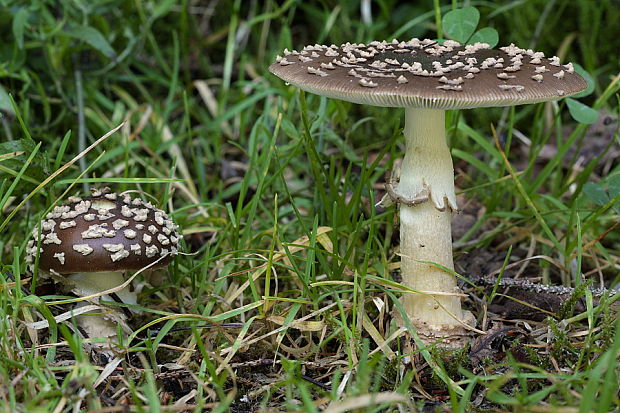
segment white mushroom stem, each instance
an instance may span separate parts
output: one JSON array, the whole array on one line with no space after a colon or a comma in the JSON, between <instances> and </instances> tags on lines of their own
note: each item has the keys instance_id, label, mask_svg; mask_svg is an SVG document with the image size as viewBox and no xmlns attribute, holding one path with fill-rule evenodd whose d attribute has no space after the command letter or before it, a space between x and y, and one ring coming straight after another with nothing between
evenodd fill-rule
<instances>
[{"instance_id":1,"label":"white mushroom stem","mask_svg":"<svg viewBox=\"0 0 620 413\"><path fill-rule=\"evenodd\" d=\"M86 338L97 338L116 337L118 332L117 325L124 326L124 314L111 310L108 308L101 307L101 309L87 312L75 316L76 324L82 329L85 334ZM79 302L75 308L77 310L91 304L84 302Z\"/></svg>"},{"instance_id":2,"label":"white mushroom stem","mask_svg":"<svg viewBox=\"0 0 620 413\"><path fill-rule=\"evenodd\" d=\"M77 273L66 276L72 284L72 292L79 296L83 297L93 295L115 288L125 282L124 272L114 272ZM117 324L124 326L125 316L119 309L111 307L107 307L107 314L103 315L95 314L88 314L80 315L76 317L77 324L84 330L89 338L102 337L113 337L117 335ZM137 304L137 297L135 293L131 291L129 286L114 292L121 301L128 304ZM107 294L92 300L98 302L100 298L110 301L114 301ZM83 304L79 304L78 308Z\"/></svg>"},{"instance_id":3,"label":"white mushroom stem","mask_svg":"<svg viewBox=\"0 0 620 413\"><path fill-rule=\"evenodd\" d=\"M443 339L442 346L451 347L460 346L466 336L465 324L471 324L471 313L462 311L455 277L442 269L420 261L432 262L453 270L451 227L451 214L457 207L454 185L454 175L450 151L447 145L445 133L445 114L443 110L423 109L407 109L404 133L406 141L406 152L402 163L399 182L394 191L400 202L400 227L401 241L400 245L402 284L415 290L427 294L411 293L403 295L402 301L405 311L423 340L428 343Z\"/></svg>"},{"instance_id":4,"label":"white mushroom stem","mask_svg":"<svg viewBox=\"0 0 620 413\"><path fill-rule=\"evenodd\" d=\"M122 284L126 281L124 276L124 272L105 272L83 273L78 273L67 276L68 280L74 285L72 291L76 294L83 297L92 295L115 288ZM135 293L131 291L129 286L114 292L122 302L129 304L137 304L137 297ZM104 296L104 300L112 300L109 296Z\"/></svg>"}]
</instances>

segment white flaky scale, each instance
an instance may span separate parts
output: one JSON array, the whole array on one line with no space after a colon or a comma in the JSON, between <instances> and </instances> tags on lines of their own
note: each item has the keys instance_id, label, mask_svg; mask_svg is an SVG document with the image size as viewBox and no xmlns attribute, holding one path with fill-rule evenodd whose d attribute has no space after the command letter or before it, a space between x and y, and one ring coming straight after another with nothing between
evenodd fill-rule
<instances>
[{"instance_id":1,"label":"white flaky scale","mask_svg":"<svg viewBox=\"0 0 620 413\"><path fill-rule=\"evenodd\" d=\"M127 258L130 254L128 250L122 249L112 254L110 257L113 262L117 262L118 261Z\"/></svg>"},{"instance_id":2,"label":"white flaky scale","mask_svg":"<svg viewBox=\"0 0 620 413\"><path fill-rule=\"evenodd\" d=\"M516 63L512 65L507 67L503 68L504 72L516 72L520 70L521 65Z\"/></svg>"},{"instance_id":3,"label":"white flaky scale","mask_svg":"<svg viewBox=\"0 0 620 413\"><path fill-rule=\"evenodd\" d=\"M508 73L502 72L495 75L497 76L497 77L504 80L515 78L517 77L514 75L509 75Z\"/></svg>"},{"instance_id":4,"label":"white flaky scale","mask_svg":"<svg viewBox=\"0 0 620 413\"><path fill-rule=\"evenodd\" d=\"M358 83L362 86L366 87L373 88L378 86L378 83L376 83L369 79L365 78L361 78Z\"/></svg>"},{"instance_id":5,"label":"white flaky scale","mask_svg":"<svg viewBox=\"0 0 620 413\"><path fill-rule=\"evenodd\" d=\"M523 49L519 48L512 43L508 46L502 47L499 49L505 52L510 56L513 56L519 53L523 53Z\"/></svg>"},{"instance_id":6,"label":"white flaky scale","mask_svg":"<svg viewBox=\"0 0 620 413\"><path fill-rule=\"evenodd\" d=\"M97 218L101 221L104 221L115 217L115 214L113 214L108 211L102 211L101 213L97 214Z\"/></svg>"},{"instance_id":7,"label":"white flaky scale","mask_svg":"<svg viewBox=\"0 0 620 413\"><path fill-rule=\"evenodd\" d=\"M76 221L74 220L70 220L72 221L61 221L59 224L59 229L65 229L73 227L77 226L76 225Z\"/></svg>"},{"instance_id":8,"label":"white flaky scale","mask_svg":"<svg viewBox=\"0 0 620 413\"><path fill-rule=\"evenodd\" d=\"M439 82L445 83L449 85L460 85L464 83L464 81L462 77L460 77L453 79L448 79L447 77L443 76L439 79Z\"/></svg>"},{"instance_id":9,"label":"white flaky scale","mask_svg":"<svg viewBox=\"0 0 620 413\"><path fill-rule=\"evenodd\" d=\"M501 85L497 85L500 89L507 90L514 90L518 92L522 92L525 88L525 87L521 85L517 85L499 84Z\"/></svg>"},{"instance_id":10,"label":"white flaky scale","mask_svg":"<svg viewBox=\"0 0 620 413\"><path fill-rule=\"evenodd\" d=\"M458 85L439 85L441 86L436 86L436 89L445 90L458 91L462 91L462 86Z\"/></svg>"},{"instance_id":11,"label":"white flaky scale","mask_svg":"<svg viewBox=\"0 0 620 413\"><path fill-rule=\"evenodd\" d=\"M335 57L339 56L338 50L330 48L325 52L325 56L331 57Z\"/></svg>"},{"instance_id":12,"label":"white flaky scale","mask_svg":"<svg viewBox=\"0 0 620 413\"><path fill-rule=\"evenodd\" d=\"M107 223L102 224L97 224L89 226L87 230L83 231L81 234L82 239L95 239L105 237L111 238L116 236L116 231L111 230L107 227Z\"/></svg>"},{"instance_id":13,"label":"white flaky scale","mask_svg":"<svg viewBox=\"0 0 620 413\"><path fill-rule=\"evenodd\" d=\"M55 244L60 245L62 242L59 238L57 233L53 232L46 234L42 242L44 244Z\"/></svg>"},{"instance_id":14,"label":"white flaky scale","mask_svg":"<svg viewBox=\"0 0 620 413\"><path fill-rule=\"evenodd\" d=\"M112 224L112 225L115 230L119 230L128 226L130 221L122 219L116 219Z\"/></svg>"},{"instance_id":15,"label":"white flaky scale","mask_svg":"<svg viewBox=\"0 0 620 413\"><path fill-rule=\"evenodd\" d=\"M541 74L536 74L532 76L531 75L531 79L536 81L540 83L541 82L543 81L543 75Z\"/></svg>"},{"instance_id":16,"label":"white flaky scale","mask_svg":"<svg viewBox=\"0 0 620 413\"><path fill-rule=\"evenodd\" d=\"M148 247L147 245L145 250L146 256L150 258L155 256L158 252L158 250L157 246L153 245L149 245Z\"/></svg>"},{"instance_id":17,"label":"white flaky scale","mask_svg":"<svg viewBox=\"0 0 620 413\"><path fill-rule=\"evenodd\" d=\"M538 65L542 63L542 58L546 56L545 55L543 52L533 52L530 54L530 61L529 63L533 65Z\"/></svg>"},{"instance_id":18,"label":"white flaky scale","mask_svg":"<svg viewBox=\"0 0 620 413\"><path fill-rule=\"evenodd\" d=\"M396 76L394 73L390 72L382 72L374 71L368 70L370 71L366 71L365 74L366 75L370 77L375 77L390 78L395 78Z\"/></svg>"},{"instance_id":19,"label":"white flaky scale","mask_svg":"<svg viewBox=\"0 0 620 413\"><path fill-rule=\"evenodd\" d=\"M553 74L553 76L559 79L563 79L565 75L565 74L564 70L560 70L559 72Z\"/></svg>"},{"instance_id":20,"label":"white flaky scale","mask_svg":"<svg viewBox=\"0 0 620 413\"><path fill-rule=\"evenodd\" d=\"M381 69L386 68L388 64L384 62L379 60L374 60L369 66L374 68L377 69Z\"/></svg>"},{"instance_id":21,"label":"white flaky scale","mask_svg":"<svg viewBox=\"0 0 620 413\"><path fill-rule=\"evenodd\" d=\"M131 210L134 214L133 220L137 221L141 221L142 222L147 220L148 218L148 214L149 210L146 208L141 209L135 208Z\"/></svg>"},{"instance_id":22,"label":"white flaky scale","mask_svg":"<svg viewBox=\"0 0 620 413\"><path fill-rule=\"evenodd\" d=\"M65 262L65 253L63 252L59 252L61 253L56 253L54 254L54 258L57 258L62 266Z\"/></svg>"},{"instance_id":23,"label":"white flaky scale","mask_svg":"<svg viewBox=\"0 0 620 413\"><path fill-rule=\"evenodd\" d=\"M154 213L155 222L159 225L164 225L164 216L163 211L158 211Z\"/></svg>"},{"instance_id":24,"label":"white flaky scale","mask_svg":"<svg viewBox=\"0 0 620 413\"><path fill-rule=\"evenodd\" d=\"M159 268L167 265L178 252L181 236L177 231L178 227L166 214L149 203L125 194L120 196L105 189L94 189L90 197L71 197L67 204L55 207L33 231L26 248L29 271L34 271L34 264L38 261L39 273L43 278L51 277L58 283L80 297L101 296L100 292L114 289L119 300L128 304L137 304L137 296L130 288L115 288L124 283L124 272L131 270L138 270L146 267ZM76 317L77 323L90 337L115 336L117 323L111 320L124 320L126 316L116 308L105 309L106 318L91 314ZM112 297L103 294L103 300L113 301ZM100 300L93 297L92 302L97 304ZM158 234L155 240L152 233Z\"/></svg>"},{"instance_id":25,"label":"white flaky scale","mask_svg":"<svg viewBox=\"0 0 620 413\"><path fill-rule=\"evenodd\" d=\"M315 68L311 66L308 66L307 69L308 73L318 75L323 77L328 75L327 73L318 68Z\"/></svg>"},{"instance_id":26,"label":"white flaky scale","mask_svg":"<svg viewBox=\"0 0 620 413\"><path fill-rule=\"evenodd\" d=\"M88 255L94 251L94 250L90 245L86 244L74 244L72 247L74 251L75 251L85 256Z\"/></svg>"},{"instance_id":27,"label":"white flaky scale","mask_svg":"<svg viewBox=\"0 0 620 413\"><path fill-rule=\"evenodd\" d=\"M80 212L73 210L72 211L66 212L61 213L60 218L63 219L72 219L78 216Z\"/></svg>"},{"instance_id":28,"label":"white flaky scale","mask_svg":"<svg viewBox=\"0 0 620 413\"><path fill-rule=\"evenodd\" d=\"M157 239L161 245L169 245L170 243L170 239L166 236L165 235L160 233L159 235L158 233Z\"/></svg>"},{"instance_id":29,"label":"white flaky scale","mask_svg":"<svg viewBox=\"0 0 620 413\"><path fill-rule=\"evenodd\" d=\"M41 229L44 231L53 231L53 230L56 225L56 221L51 219L50 219L42 222Z\"/></svg>"},{"instance_id":30,"label":"white flaky scale","mask_svg":"<svg viewBox=\"0 0 620 413\"><path fill-rule=\"evenodd\" d=\"M102 246L106 251L111 252L117 252L123 249L124 247L122 243L120 244L102 244Z\"/></svg>"},{"instance_id":31,"label":"white flaky scale","mask_svg":"<svg viewBox=\"0 0 620 413\"><path fill-rule=\"evenodd\" d=\"M131 208L126 205L122 205L121 210L121 215L127 218L130 218L134 216L134 214L131 209Z\"/></svg>"},{"instance_id":32,"label":"white flaky scale","mask_svg":"<svg viewBox=\"0 0 620 413\"><path fill-rule=\"evenodd\" d=\"M280 65L284 66L288 65L292 65L296 63L289 61L285 58L281 58L281 60L279 62Z\"/></svg>"}]
</instances>

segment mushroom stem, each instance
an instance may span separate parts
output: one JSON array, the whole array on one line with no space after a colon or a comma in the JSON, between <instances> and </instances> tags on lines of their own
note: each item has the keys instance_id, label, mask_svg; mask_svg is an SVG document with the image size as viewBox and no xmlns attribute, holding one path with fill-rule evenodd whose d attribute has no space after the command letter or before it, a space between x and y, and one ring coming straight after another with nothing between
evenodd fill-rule
<instances>
[{"instance_id":1,"label":"mushroom stem","mask_svg":"<svg viewBox=\"0 0 620 413\"><path fill-rule=\"evenodd\" d=\"M452 161L445 134L445 112L441 110L408 108L406 112L404 134L406 141L406 152L402 163L399 183L394 192L402 199L400 209L401 263L402 285L427 294L410 293L403 296L402 301L406 313L418 331L421 338L428 344L442 338L444 347L454 347L462 345L467 333L462 323L470 324L471 313L462 311L459 295L450 295L459 292L455 277L442 269L420 261L436 263L450 270L454 268L452 255L451 212L457 209ZM443 293L449 295L433 295L433 293Z\"/></svg>"},{"instance_id":2,"label":"mushroom stem","mask_svg":"<svg viewBox=\"0 0 620 413\"><path fill-rule=\"evenodd\" d=\"M125 282L124 271L117 271L113 272L76 273L67 277L73 285L72 291L77 295L82 296L87 296L96 294L116 287ZM124 288L115 292L122 302L129 304L137 304L137 297L135 293L131 291L129 287ZM109 300L110 298L104 295L105 299Z\"/></svg>"},{"instance_id":3,"label":"mushroom stem","mask_svg":"<svg viewBox=\"0 0 620 413\"><path fill-rule=\"evenodd\" d=\"M113 272L76 273L72 274L67 277L73 285L72 290L76 295L84 297L96 294L116 287L122 284L125 280L123 271L116 271ZM87 313L76 317L77 324L83 329L89 338L100 337L114 337L117 333L117 325L119 324L124 327L125 316L120 310L110 307L110 311L105 315L93 314ZM115 292L122 302L129 304L137 304L137 297L135 293L131 291L129 286ZM111 300L110 296L104 295L100 298L107 300ZM82 302L78 304L78 308L85 304Z\"/></svg>"}]
</instances>

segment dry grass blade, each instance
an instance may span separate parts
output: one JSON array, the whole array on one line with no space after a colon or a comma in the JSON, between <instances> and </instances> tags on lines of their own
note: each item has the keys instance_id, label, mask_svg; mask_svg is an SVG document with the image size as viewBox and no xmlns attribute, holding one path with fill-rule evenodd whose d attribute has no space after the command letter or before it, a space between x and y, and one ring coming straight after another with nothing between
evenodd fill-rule
<instances>
[{"instance_id":1,"label":"dry grass blade","mask_svg":"<svg viewBox=\"0 0 620 413\"><path fill-rule=\"evenodd\" d=\"M22 151L16 151L18 152L13 152L0 155L0 162L1 162L21 155L25 153Z\"/></svg>"},{"instance_id":2,"label":"dry grass blade","mask_svg":"<svg viewBox=\"0 0 620 413\"><path fill-rule=\"evenodd\" d=\"M381 404L403 404L407 406L409 412L415 412L417 411L409 398L401 394L392 392L379 392L381 393L369 394L355 397L332 403L330 405L324 412L327 413L340 413L349 412L355 409L360 409L374 405Z\"/></svg>"},{"instance_id":3,"label":"dry grass blade","mask_svg":"<svg viewBox=\"0 0 620 413\"><path fill-rule=\"evenodd\" d=\"M102 371L93 384L93 388L96 388L102 383L115 371L118 366L124 359L120 357L116 357L110 361Z\"/></svg>"},{"instance_id":4,"label":"dry grass blade","mask_svg":"<svg viewBox=\"0 0 620 413\"><path fill-rule=\"evenodd\" d=\"M98 311L104 313L108 311L105 307L99 305L93 304L82 306L82 307L73 309L55 316L54 315L54 320L58 323L68 320L76 316L87 313L93 311ZM38 330L46 328L49 328L49 320L43 320L36 322L23 322L27 327L31 329Z\"/></svg>"},{"instance_id":5,"label":"dry grass blade","mask_svg":"<svg viewBox=\"0 0 620 413\"><path fill-rule=\"evenodd\" d=\"M288 327L303 331L321 331L325 327L325 323L322 321L302 321L294 320L286 325ZM285 324L286 318L281 316L272 315L267 317L267 320L281 326Z\"/></svg>"},{"instance_id":6,"label":"dry grass blade","mask_svg":"<svg viewBox=\"0 0 620 413\"><path fill-rule=\"evenodd\" d=\"M370 319L369 319L367 314L364 314L362 323L363 327L383 352L385 353L389 360L393 360L396 356L393 350L387 345L387 341L383 338Z\"/></svg>"}]
</instances>

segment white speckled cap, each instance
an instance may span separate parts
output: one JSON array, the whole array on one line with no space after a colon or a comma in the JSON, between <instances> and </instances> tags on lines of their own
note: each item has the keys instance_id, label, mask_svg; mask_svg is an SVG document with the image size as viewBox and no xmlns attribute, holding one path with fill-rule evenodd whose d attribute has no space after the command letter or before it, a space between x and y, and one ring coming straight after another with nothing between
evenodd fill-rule
<instances>
[{"instance_id":1,"label":"white speckled cap","mask_svg":"<svg viewBox=\"0 0 620 413\"><path fill-rule=\"evenodd\" d=\"M586 80L575 72L571 63L561 65L558 57L545 58L543 53L519 48L513 45L491 50L487 44L462 45L456 41L447 40L441 45L430 39L413 39L408 41L372 42L368 44L318 45L305 46L301 51L284 51L269 68L271 72L289 83L316 94L357 103L388 107L401 107L439 109L462 109L480 107L507 106L548 101L570 96L587 88Z\"/></svg>"},{"instance_id":2,"label":"white speckled cap","mask_svg":"<svg viewBox=\"0 0 620 413\"><path fill-rule=\"evenodd\" d=\"M83 198L70 197L67 203L57 207L45 217L41 224L41 241L39 253L39 268L53 274L64 274L94 272L138 270L158 260L157 267L166 266L178 252L179 241L182 237L178 232L178 226L169 218L165 212L138 198L111 193L107 189L101 190L94 190L91 196ZM32 265L36 258L39 233L36 227L27 246L27 262Z\"/></svg>"}]
</instances>

